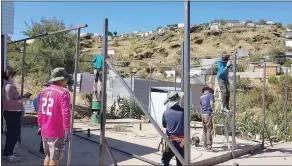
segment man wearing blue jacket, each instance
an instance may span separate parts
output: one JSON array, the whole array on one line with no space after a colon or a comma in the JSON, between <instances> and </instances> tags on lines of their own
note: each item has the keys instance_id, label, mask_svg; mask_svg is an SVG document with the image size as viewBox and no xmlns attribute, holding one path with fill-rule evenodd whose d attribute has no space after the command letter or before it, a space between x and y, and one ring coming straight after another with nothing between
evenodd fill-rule
<instances>
[{"instance_id":1,"label":"man wearing blue jacket","mask_svg":"<svg viewBox=\"0 0 292 166\"><path fill-rule=\"evenodd\" d=\"M230 54L226 53L228 52L223 52L221 57L219 59L217 63L218 69L217 75L218 77L218 83L220 87L222 102L222 107L224 112L230 112L229 105L229 99L230 97L229 88L228 73L230 68L232 68L232 63L230 59Z\"/></svg>"},{"instance_id":2,"label":"man wearing blue jacket","mask_svg":"<svg viewBox=\"0 0 292 166\"><path fill-rule=\"evenodd\" d=\"M95 86L95 91L99 94L100 94L101 88L101 83L102 79L101 75L103 60L104 59L102 54L99 54L95 56L93 60L93 65L95 77L94 88Z\"/></svg>"}]
</instances>

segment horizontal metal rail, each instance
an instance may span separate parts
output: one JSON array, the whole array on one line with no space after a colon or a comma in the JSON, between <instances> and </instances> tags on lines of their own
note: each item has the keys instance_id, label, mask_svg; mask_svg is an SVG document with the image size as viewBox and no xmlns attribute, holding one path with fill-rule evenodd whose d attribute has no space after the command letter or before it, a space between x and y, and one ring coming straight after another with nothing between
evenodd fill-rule
<instances>
[{"instance_id":1,"label":"horizontal metal rail","mask_svg":"<svg viewBox=\"0 0 292 166\"><path fill-rule=\"evenodd\" d=\"M61 30L52 32L48 32L38 35L22 39L16 41L12 41L12 42L6 44L13 44L18 43L20 42L29 40L37 38L46 36L51 35L57 34L58 33L65 32L78 29L85 28L89 25L85 24L80 26L69 28L68 28Z\"/></svg>"}]
</instances>

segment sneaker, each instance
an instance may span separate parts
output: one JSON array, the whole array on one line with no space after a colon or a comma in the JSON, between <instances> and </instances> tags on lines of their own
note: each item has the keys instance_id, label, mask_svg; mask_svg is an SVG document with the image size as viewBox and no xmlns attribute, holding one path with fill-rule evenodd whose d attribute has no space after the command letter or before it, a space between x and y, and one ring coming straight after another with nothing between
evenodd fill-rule
<instances>
[{"instance_id":1,"label":"sneaker","mask_svg":"<svg viewBox=\"0 0 292 166\"><path fill-rule=\"evenodd\" d=\"M9 155L11 156L6 156L5 159L12 163L16 163L16 162L20 161L20 157L17 157L13 155Z\"/></svg>"}]
</instances>

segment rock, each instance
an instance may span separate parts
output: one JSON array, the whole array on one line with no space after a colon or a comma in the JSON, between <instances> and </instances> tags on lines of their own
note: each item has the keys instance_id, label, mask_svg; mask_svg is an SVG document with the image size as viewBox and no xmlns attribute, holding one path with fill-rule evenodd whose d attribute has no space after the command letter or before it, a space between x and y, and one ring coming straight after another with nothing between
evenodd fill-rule
<instances>
[{"instance_id":1,"label":"rock","mask_svg":"<svg viewBox=\"0 0 292 166\"><path fill-rule=\"evenodd\" d=\"M202 44L204 40L203 39L199 39L194 42L196 44Z\"/></svg>"},{"instance_id":2,"label":"rock","mask_svg":"<svg viewBox=\"0 0 292 166\"><path fill-rule=\"evenodd\" d=\"M181 47L181 45L179 44L174 44L169 47L172 49L173 49Z\"/></svg>"},{"instance_id":3,"label":"rock","mask_svg":"<svg viewBox=\"0 0 292 166\"><path fill-rule=\"evenodd\" d=\"M135 60L142 60L146 58L151 58L153 56L153 52L151 52L147 51L147 52L134 56Z\"/></svg>"},{"instance_id":4,"label":"rock","mask_svg":"<svg viewBox=\"0 0 292 166\"><path fill-rule=\"evenodd\" d=\"M206 36L220 36L222 33L222 31L208 31L203 34Z\"/></svg>"}]
</instances>

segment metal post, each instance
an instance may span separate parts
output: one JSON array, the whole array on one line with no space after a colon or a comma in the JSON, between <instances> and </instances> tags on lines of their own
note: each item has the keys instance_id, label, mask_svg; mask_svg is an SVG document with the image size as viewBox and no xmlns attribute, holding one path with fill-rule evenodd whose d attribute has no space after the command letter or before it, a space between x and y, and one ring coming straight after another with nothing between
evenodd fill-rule
<instances>
[{"instance_id":1,"label":"metal post","mask_svg":"<svg viewBox=\"0 0 292 166\"><path fill-rule=\"evenodd\" d=\"M21 77L22 75L21 82L21 96L25 95L24 94L24 82L25 72L25 68L26 54L27 42L25 39L23 45L24 45L23 48L24 46L22 61L22 73Z\"/></svg>"},{"instance_id":2,"label":"metal post","mask_svg":"<svg viewBox=\"0 0 292 166\"><path fill-rule=\"evenodd\" d=\"M285 85L285 108L284 106L285 112L285 142L287 142L288 129L287 120L287 112L288 98L288 68L286 68L286 72Z\"/></svg>"},{"instance_id":3,"label":"metal post","mask_svg":"<svg viewBox=\"0 0 292 166\"><path fill-rule=\"evenodd\" d=\"M262 67L264 67L263 72L263 117L262 126L263 124L262 129L262 148L264 148L265 131L264 133L265 130L265 117L266 119L265 115L265 111L266 107L265 109L266 105L265 103L266 91L266 62L264 62L264 66Z\"/></svg>"},{"instance_id":4,"label":"metal post","mask_svg":"<svg viewBox=\"0 0 292 166\"><path fill-rule=\"evenodd\" d=\"M50 80L51 74L51 65L50 61L51 61L48 57L48 69L49 71L48 80Z\"/></svg>"},{"instance_id":5,"label":"metal post","mask_svg":"<svg viewBox=\"0 0 292 166\"><path fill-rule=\"evenodd\" d=\"M213 74L214 66L212 64L211 69L211 86L213 90L214 88L214 75Z\"/></svg>"},{"instance_id":6,"label":"metal post","mask_svg":"<svg viewBox=\"0 0 292 166\"><path fill-rule=\"evenodd\" d=\"M73 93L73 97L71 113L71 118L70 123L71 127L70 129L71 135L71 139L73 135L74 118L74 114L76 101L76 94L77 78L78 68L80 49L80 28L78 28L77 31L76 48L75 66L74 73L74 80ZM72 144L72 138L69 142L68 149L68 157L67 166L69 166L71 164L71 160Z\"/></svg>"},{"instance_id":7,"label":"metal post","mask_svg":"<svg viewBox=\"0 0 292 166\"><path fill-rule=\"evenodd\" d=\"M185 162L183 158L178 151L170 141L167 136L166 136L162 130L153 118L146 110L143 105L134 94L131 90L129 86L127 84L119 74L108 59L107 58L106 62L108 65L108 66L114 73L121 82L132 97L138 105L149 120L153 125L158 132L165 141L170 148L181 163L184 164Z\"/></svg>"},{"instance_id":8,"label":"metal post","mask_svg":"<svg viewBox=\"0 0 292 166\"><path fill-rule=\"evenodd\" d=\"M152 67L150 64L149 68L150 66L150 75L149 90L149 104L148 113L150 113L151 112L152 104L151 92L152 84L152 73L151 75L152 71Z\"/></svg>"},{"instance_id":9,"label":"metal post","mask_svg":"<svg viewBox=\"0 0 292 166\"><path fill-rule=\"evenodd\" d=\"M237 53L235 53L233 59L233 109L232 114L233 112L232 117L232 152L233 154L236 149L236 140L235 136L236 132L236 117L235 119L236 115L236 63Z\"/></svg>"},{"instance_id":10,"label":"metal post","mask_svg":"<svg viewBox=\"0 0 292 166\"><path fill-rule=\"evenodd\" d=\"M108 53L108 20L109 19L105 18L104 23L104 29L103 53L104 58L102 68L102 87L101 112L100 136L99 159L99 165L104 165L104 156L105 138L105 132L106 114L106 109L107 105L106 96L106 89L107 71L107 66L106 62Z\"/></svg>"},{"instance_id":11,"label":"metal post","mask_svg":"<svg viewBox=\"0 0 292 166\"><path fill-rule=\"evenodd\" d=\"M174 80L174 86L176 92L176 85L177 71L177 66L175 66Z\"/></svg>"},{"instance_id":12,"label":"metal post","mask_svg":"<svg viewBox=\"0 0 292 166\"><path fill-rule=\"evenodd\" d=\"M183 65L184 77L183 76L184 83L183 85L184 89L184 133L185 139L184 154L185 162L186 166L191 164L190 153L190 119L190 2L189 0L184 2L184 10L185 14L184 23L184 54L185 52Z\"/></svg>"},{"instance_id":13,"label":"metal post","mask_svg":"<svg viewBox=\"0 0 292 166\"><path fill-rule=\"evenodd\" d=\"M130 69L130 79L131 89L133 92L133 86L132 83L133 85L132 78L132 66ZM130 119L132 119L132 99L130 96Z\"/></svg>"},{"instance_id":14,"label":"metal post","mask_svg":"<svg viewBox=\"0 0 292 166\"><path fill-rule=\"evenodd\" d=\"M181 91L184 91L184 41L181 46ZM183 106L184 96L181 100L180 105L182 108Z\"/></svg>"}]
</instances>

